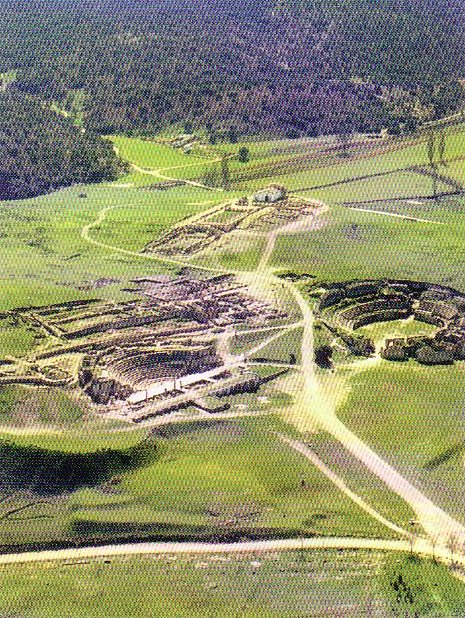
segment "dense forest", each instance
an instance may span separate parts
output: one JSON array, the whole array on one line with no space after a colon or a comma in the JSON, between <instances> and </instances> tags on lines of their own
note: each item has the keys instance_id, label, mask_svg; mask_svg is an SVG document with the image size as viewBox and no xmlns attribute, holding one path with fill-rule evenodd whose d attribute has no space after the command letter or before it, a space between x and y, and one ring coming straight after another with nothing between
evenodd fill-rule
<instances>
[{"instance_id":1,"label":"dense forest","mask_svg":"<svg viewBox=\"0 0 465 618\"><path fill-rule=\"evenodd\" d=\"M394 132L413 131L419 123L446 115L459 109L464 99L462 83L465 49L463 2L440 0L243 0L147 0L143 2L124 2L120 0L0 0L0 87L2 73L16 76L7 89L25 98L3 98L0 121L3 133L10 136L2 141L3 177L8 176L12 149L5 141L26 145L32 142L46 152L54 134L85 150L73 173L74 158L60 167L59 178L46 178L28 153L22 179L2 181L2 195L28 195L76 180L112 176L117 165L102 142L87 136L123 132L149 135L174 124L188 131L201 130L212 136L264 135L294 137L305 135L377 131L385 127ZM31 96L48 106L36 105L23 131L18 124L24 105L32 105ZM49 111L51 105L65 113L87 133L81 134ZM95 167L86 175L82 161L92 158ZM4 129L7 112L17 128ZM19 101L18 115L11 114L11 101ZM57 144L57 154L67 149Z\"/></svg>"},{"instance_id":2,"label":"dense forest","mask_svg":"<svg viewBox=\"0 0 465 618\"><path fill-rule=\"evenodd\" d=\"M98 182L104 180L114 180L122 170L122 165L117 158L110 144L98 136L93 136L76 127L69 120L46 108L38 102L15 92L0 93L0 199L19 199L46 193L59 188L77 183Z\"/></svg>"},{"instance_id":3,"label":"dense forest","mask_svg":"<svg viewBox=\"0 0 465 618\"><path fill-rule=\"evenodd\" d=\"M454 110L461 103L462 89L458 86L465 60L465 40L461 26L463 10L458 3L435 0L263 0L260 4L251 0L211 2L204 0L165 0L124 3L119 0L0 0L1 39L0 70L18 69L16 88L72 108L77 94L87 126L101 133L132 131L151 133L175 122L211 131L233 127L241 134L265 133L292 136L349 130L376 130L391 123L432 118Z\"/></svg>"}]
</instances>

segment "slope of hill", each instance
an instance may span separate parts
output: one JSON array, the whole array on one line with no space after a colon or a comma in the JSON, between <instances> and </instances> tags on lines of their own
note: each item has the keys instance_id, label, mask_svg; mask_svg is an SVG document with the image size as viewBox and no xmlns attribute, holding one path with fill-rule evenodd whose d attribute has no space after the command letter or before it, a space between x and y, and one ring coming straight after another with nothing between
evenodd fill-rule
<instances>
[{"instance_id":1,"label":"slope of hill","mask_svg":"<svg viewBox=\"0 0 465 618\"><path fill-rule=\"evenodd\" d=\"M464 37L460 26L462 7L440 0L421 2L358 0L327 2L320 0L267 0L261 3L231 0L212 3L205 0L167 0L138 3L129 7L119 0L36 0L32 4L23 0L1 0L0 5L2 28L0 51L0 70L18 69L17 88L67 106L76 92L84 93L84 118L87 126L101 133L137 131L148 134L178 122L210 131L234 128L240 133L296 136L351 130L375 130L387 125L392 117L418 115L430 118L453 110L461 103L462 95L454 80L461 76L464 57ZM446 95L436 102L438 84L446 84Z\"/></svg>"}]
</instances>

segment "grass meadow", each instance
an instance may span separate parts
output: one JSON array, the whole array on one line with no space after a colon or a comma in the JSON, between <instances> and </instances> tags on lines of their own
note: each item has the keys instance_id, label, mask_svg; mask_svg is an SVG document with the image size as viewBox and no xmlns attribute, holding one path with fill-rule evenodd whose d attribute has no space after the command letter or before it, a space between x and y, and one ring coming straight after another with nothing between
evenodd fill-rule
<instances>
[{"instance_id":1,"label":"grass meadow","mask_svg":"<svg viewBox=\"0 0 465 618\"><path fill-rule=\"evenodd\" d=\"M371 614L389 616L405 609L397 603L391 585L400 575L412 594L411 608L425 618L451 618L462 615L465 610L465 594L463 585L442 566L429 561L411 560L408 556L366 551L322 551L308 552L261 553L256 555L164 556L113 559L109 561L98 560L80 564L57 564L31 565L0 569L0 612L25 618L62 618L67 615L76 618L125 618L129 615L140 618L150 615L156 618L225 618L230 616L291 618L297 616L323 617L349 615L353 618L363 618Z\"/></svg>"},{"instance_id":2,"label":"grass meadow","mask_svg":"<svg viewBox=\"0 0 465 618\"><path fill-rule=\"evenodd\" d=\"M338 414L346 425L428 494L436 502L462 520L464 519L465 496L463 490L465 440L464 425L465 393L463 389L465 366L461 363L448 367L423 367L413 361L399 365L383 361L378 365L362 372L355 373L348 383L350 391L346 400L340 407Z\"/></svg>"}]
</instances>

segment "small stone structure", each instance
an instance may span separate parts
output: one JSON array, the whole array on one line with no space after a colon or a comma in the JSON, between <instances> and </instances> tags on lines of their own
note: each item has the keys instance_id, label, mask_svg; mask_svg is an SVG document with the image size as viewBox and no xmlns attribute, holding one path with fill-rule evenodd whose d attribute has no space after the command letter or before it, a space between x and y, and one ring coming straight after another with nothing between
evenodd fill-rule
<instances>
[{"instance_id":1,"label":"small stone structure","mask_svg":"<svg viewBox=\"0 0 465 618\"><path fill-rule=\"evenodd\" d=\"M260 203L272 204L281 201L285 200L287 196L287 192L285 188L281 186L277 185L272 185L265 189L259 191L255 194L253 198L255 202Z\"/></svg>"}]
</instances>

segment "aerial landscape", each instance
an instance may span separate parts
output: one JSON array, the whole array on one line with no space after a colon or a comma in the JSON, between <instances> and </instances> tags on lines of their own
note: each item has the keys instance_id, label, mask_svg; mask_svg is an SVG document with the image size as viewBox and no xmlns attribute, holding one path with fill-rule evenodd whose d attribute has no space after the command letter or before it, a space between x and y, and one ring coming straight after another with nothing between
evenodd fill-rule
<instances>
[{"instance_id":1,"label":"aerial landscape","mask_svg":"<svg viewBox=\"0 0 465 618\"><path fill-rule=\"evenodd\" d=\"M212 0L0 0L0 618L227 618L232 617L465 618L465 7L453 0Z\"/></svg>"}]
</instances>

